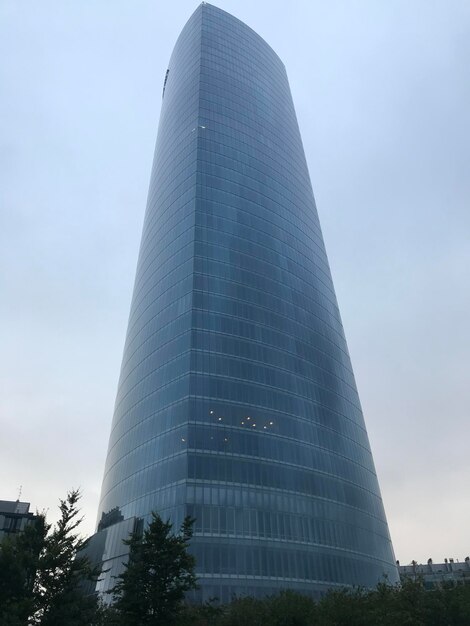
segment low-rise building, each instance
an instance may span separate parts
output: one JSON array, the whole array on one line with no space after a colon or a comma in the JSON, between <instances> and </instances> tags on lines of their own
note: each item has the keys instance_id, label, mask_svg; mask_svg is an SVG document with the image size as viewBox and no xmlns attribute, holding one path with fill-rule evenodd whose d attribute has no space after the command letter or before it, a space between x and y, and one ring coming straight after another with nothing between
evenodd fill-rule
<instances>
[{"instance_id":1,"label":"low-rise building","mask_svg":"<svg viewBox=\"0 0 470 626\"><path fill-rule=\"evenodd\" d=\"M426 588L432 588L447 583L453 583L470 582L470 557L467 557L461 562L452 558L445 558L443 563L433 563L433 559L429 558L426 564L419 564L415 561L408 565L401 565L397 560L397 564L401 580L407 578L415 580L422 579Z\"/></svg>"},{"instance_id":2,"label":"low-rise building","mask_svg":"<svg viewBox=\"0 0 470 626\"><path fill-rule=\"evenodd\" d=\"M14 501L8 501L0 500L0 541L7 535L23 531L26 525L32 522L37 516L29 511L30 503L26 502Z\"/></svg>"}]
</instances>

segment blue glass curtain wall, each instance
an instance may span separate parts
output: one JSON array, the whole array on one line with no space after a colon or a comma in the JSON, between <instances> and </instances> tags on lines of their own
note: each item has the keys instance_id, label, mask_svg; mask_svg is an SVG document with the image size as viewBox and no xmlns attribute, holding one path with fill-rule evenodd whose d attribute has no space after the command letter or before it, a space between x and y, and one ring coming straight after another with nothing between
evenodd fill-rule
<instances>
[{"instance_id":1,"label":"blue glass curtain wall","mask_svg":"<svg viewBox=\"0 0 470 626\"><path fill-rule=\"evenodd\" d=\"M263 594L290 587L315 596L332 586L374 585L386 575L391 583L398 580L386 519L332 281L285 68L275 53L254 31L232 16L206 3L197 9L178 38L167 72L146 216L105 473L99 515L117 506L123 515L147 518L154 509L178 525L187 513L197 518L192 548L197 558L200 589L193 597L229 599L233 593Z\"/></svg>"}]
</instances>

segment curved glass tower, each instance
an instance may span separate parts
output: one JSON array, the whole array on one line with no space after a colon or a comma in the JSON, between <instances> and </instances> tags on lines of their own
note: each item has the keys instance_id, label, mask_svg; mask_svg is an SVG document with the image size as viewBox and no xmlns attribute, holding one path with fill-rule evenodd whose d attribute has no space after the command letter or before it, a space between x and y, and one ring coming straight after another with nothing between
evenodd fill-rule
<instances>
[{"instance_id":1,"label":"curved glass tower","mask_svg":"<svg viewBox=\"0 0 470 626\"><path fill-rule=\"evenodd\" d=\"M201 597L228 600L234 593L269 594L285 587L316 595L333 586L374 585L385 575L394 583L398 578L383 506L340 317L285 69L276 54L259 36L239 20L213 6L202 3L186 24L175 46L165 78L161 115L138 266L105 472L99 514L103 527L134 517L147 519L153 509L179 526L186 513L196 518L193 548L197 561ZM121 552L108 548L107 559L118 559Z\"/></svg>"}]
</instances>

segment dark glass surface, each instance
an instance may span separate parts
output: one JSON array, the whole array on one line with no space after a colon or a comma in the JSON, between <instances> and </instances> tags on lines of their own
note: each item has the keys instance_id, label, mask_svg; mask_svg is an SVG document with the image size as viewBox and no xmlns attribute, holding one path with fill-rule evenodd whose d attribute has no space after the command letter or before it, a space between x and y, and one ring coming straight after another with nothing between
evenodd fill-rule
<instances>
[{"instance_id":1,"label":"dark glass surface","mask_svg":"<svg viewBox=\"0 0 470 626\"><path fill-rule=\"evenodd\" d=\"M197 518L193 545L201 587L198 596L228 599L232 593L268 593L287 586L316 595L332 585L375 585L385 574L392 583L398 580L388 529L331 277L285 68L271 48L252 30L228 14L206 3L197 9L178 38L166 76L159 130L131 311L98 517L117 506L125 519L135 516L147 518L154 509L178 525L186 513Z\"/></svg>"}]
</instances>

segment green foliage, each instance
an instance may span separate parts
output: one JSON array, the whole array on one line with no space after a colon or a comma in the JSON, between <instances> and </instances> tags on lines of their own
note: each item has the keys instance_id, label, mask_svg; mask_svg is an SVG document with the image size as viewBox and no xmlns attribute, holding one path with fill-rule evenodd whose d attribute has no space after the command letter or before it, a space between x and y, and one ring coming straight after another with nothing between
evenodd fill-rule
<instances>
[{"instance_id":1,"label":"green foliage","mask_svg":"<svg viewBox=\"0 0 470 626\"><path fill-rule=\"evenodd\" d=\"M269 623L275 626L304 626L304 624L315 624L318 617L318 610L316 605L310 598L290 590L286 590L277 595L272 597L268 602L268 607Z\"/></svg>"},{"instance_id":2,"label":"green foliage","mask_svg":"<svg viewBox=\"0 0 470 626\"><path fill-rule=\"evenodd\" d=\"M77 506L80 496L79 490L68 492L66 499L60 501L61 516L55 528L47 535L40 556L34 586L34 592L36 603L35 623L45 626L59 626L65 624L73 626L92 622L97 600L85 595L81 585L86 580L96 580L100 572L91 567L88 558L78 555L87 543L76 531L82 521Z\"/></svg>"},{"instance_id":3,"label":"green foliage","mask_svg":"<svg viewBox=\"0 0 470 626\"><path fill-rule=\"evenodd\" d=\"M285 591L270 597L257 599L250 597L240 598L221 608L218 614L213 615L212 621L204 621L204 616L197 607L193 607L191 614L193 621L180 621L177 626L255 626L398 626L470 626L470 584L448 585L432 590L426 590L421 581L406 580L400 585L392 586L381 583L374 590L356 589L343 589L330 591L318 602L292 591Z\"/></svg>"},{"instance_id":4,"label":"green foliage","mask_svg":"<svg viewBox=\"0 0 470 626\"><path fill-rule=\"evenodd\" d=\"M118 577L118 581L112 591L115 602L114 606L121 618L121 623L127 626L162 625L168 626L176 622L176 618L182 611L185 592L196 588L195 559L188 551L189 543L192 536L194 519L186 517L178 534L172 534L172 525L169 521L164 522L157 513L152 513L152 521L142 534L135 533L125 542L130 548L128 562L123 573Z\"/></svg>"},{"instance_id":5,"label":"green foliage","mask_svg":"<svg viewBox=\"0 0 470 626\"><path fill-rule=\"evenodd\" d=\"M44 515L38 515L36 520L25 528L24 532L5 538L0 547L0 625L5 626L31 626L39 624L43 626L93 626L100 613L99 603L95 597L85 595L81 584L87 580L95 580L100 572L91 568L88 559L80 556L79 551L87 544L76 531L81 522L77 505L80 498L79 490L72 490L60 504L61 517L54 529L46 521Z\"/></svg>"},{"instance_id":6,"label":"green foliage","mask_svg":"<svg viewBox=\"0 0 470 626\"><path fill-rule=\"evenodd\" d=\"M269 600L249 597L235 598L225 609L223 617L220 623L223 626L241 626L244 624L250 624L250 626L263 626L269 623Z\"/></svg>"},{"instance_id":7,"label":"green foliage","mask_svg":"<svg viewBox=\"0 0 470 626\"><path fill-rule=\"evenodd\" d=\"M317 623L317 605L310 598L292 591L287 590L270 597L257 599L250 597L237 598L224 609L223 617L216 623L222 626L243 626L247 623L251 626L307 626Z\"/></svg>"},{"instance_id":8,"label":"green foliage","mask_svg":"<svg viewBox=\"0 0 470 626\"><path fill-rule=\"evenodd\" d=\"M35 597L33 593L40 554L43 549L48 529L44 515L38 515L34 522L28 525L22 533L11 535L4 538L0 546L0 623L4 626L21 626L28 623L29 616L33 614L35 609Z\"/></svg>"},{"instance_id":9,"label":"green foliage","mask_svg":"<svg viewBox=\"0 0 470 626\"><path fill-rule=\"evenodd\" d=\"M202 605L183 605L182 609L179 614L176 621L176 626L219 626L221 618L224 612L223 607L219 606L214 602L208 602Z\"/></svg>"}]
</instances>

